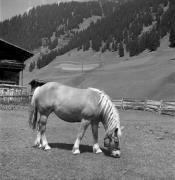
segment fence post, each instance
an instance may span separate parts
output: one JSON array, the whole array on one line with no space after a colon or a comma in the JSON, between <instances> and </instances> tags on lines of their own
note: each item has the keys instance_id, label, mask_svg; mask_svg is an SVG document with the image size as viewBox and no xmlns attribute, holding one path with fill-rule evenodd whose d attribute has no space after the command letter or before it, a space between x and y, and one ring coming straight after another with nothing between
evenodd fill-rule
<instances>
[{"instance_id":1,"label":"fence post","mask_svg":"<svg viewBox=\"0 0 175 180\"><path fill-rule=\"evenodd\" d=\"M124 108L124 104L123 101L124 103L124 98L122 98L122 110L126 110Z\"/></svg>"},{"instance_id":2,"label":"fence post","mask_svg":"<svg viewBox=\"0 0 175 180\"><path fill-rule=\"evenodd\" d=\"M147 104L147 100L145 98L144 103L144 111L146 111Z\"/></svg>"},{"instance_id":3,"label":"fence post","mask_svg":"<svg viewBox=\"0 0 175 180\"><path fill-rule=\"evenodd\" d=\"M160 103L159 112L159 116L162 112L163 100L161 100Z\"/></svg>"}]
</instances>

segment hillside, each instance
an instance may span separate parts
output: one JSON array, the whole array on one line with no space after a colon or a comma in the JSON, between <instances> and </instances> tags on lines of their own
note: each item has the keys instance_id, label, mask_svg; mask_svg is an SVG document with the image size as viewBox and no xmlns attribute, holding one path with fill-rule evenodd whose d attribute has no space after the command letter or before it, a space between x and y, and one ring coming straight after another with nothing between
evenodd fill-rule
<instances>
[{"instance_id":1,"label":"hillside","mask_svg":"<svg viewBox=\"0 0 175 180\"><path fill-rule=\"evenodd\" d=\"M175 66L175 53L174 49L169 47L168 36L161 40L161 45L156 52L150 52L146 51L139 55L131 58L126 57L122 58L116 58L116 53L107 52L100 55L92 51L83 52L79 51L72 51L61 56L58 56L55 60L45 67L39 70L36 70L31 73L28 72L27 67L24 73L24 81L26 85L29 81L33 79L40 79L48 81L58 81L66 84L75 86L83 88L90 87L94 87L102 89L106 91L113 98L131 97L136 98L165 99L170 99L175 98L174 87L175 89L175 76L174 72ZM65 63L66 60L68 64L72 63L76 64L80 61L80 66L82 61L86 64L97 63L101 63L104 65L92 71L88 71L86 72L85 68L83 73L77 69L77 71L67 70L60 69L60 64ZM107 60L108 60L108 63L102 63Z\"/></svg>"},{"instance_id":2,"label":"hillside","mask_svg":"<svg viewBox=\"0 0 175 180\"><path fill-rule=\"evenodd\" d=\"M90 17L94 15L101 16L101 10L98 3L94 1L81 2L77 2L73 1L68 3L64 2L57 4L58 3L53 4L45 5L34 7L27 12L22 15L18 15L4 21L0 23L0 37L17 45L30 50L34 50L42 45L42 38L46 38L50 39L54 32L57 38L58 38L62 35L66 34L73 29L78 27L79 24L82 23L84 18Z\"/></svg>"},{"instance_id":3,"label":"hillside","mask_svg":"<svg viewBox=\"0 0 175 180\"><path fill-rule=\"evenodd\" d=\"M96 86L105 90L114 98L131 97L136 98L165 99L175 99L174 87L175 89L174 78L174 74L175 62L173 61L175 58L175 54L174 49L168 48L167 44L165 45L162 41L162 46L156 52L148 53L146 52L136 57L131 58L127 61L123 61L117 64L110 64L105 66L103 71L95 72L83 83L87 86Z\"/></svg>"},{"instance_id":4,"label":"hillside","mask_svg":"<svg viewBox=\"0 0 175 180\"><path fill-rule=\"evenodd\" d=\"M173 19L169 19L174 15L173 11L174 7L172 0L136 0L128 1L119 0L121 1L110 0L108 1L101 0L97 1L79 2L74 2L46 5L33 8L29 12L22 15L16 16L11 19L0 23L0 37L6 40L30 50L34 50L41 47L43 38L47 38L49 49L51 50L56 49L52 52L52 61L57 55L61 55L75 48L82 49L85 51L91 48L94 50L103 52L107 50L112 51L117 51L122 57L124 48L132 56L137 55L147 49L152 51L156 50L160 43L160 39L173 29L174 27ZM93 16L97 16L101 17L96 22L92 22L85 29L80 26L86 18L90 18ZM62 37L69 41L61 47L55 49L59 43L59 42ZM170 40L174 42L174 31ZM79 26L81 30L75 31Z\"/></svg>"},{"instance_id":5,"label":"hillside","mask_svg":"<svg viewBox=\"0 0 175 180\"><path fill-rule=\"evenodd\" d=\"M175 37L174 24L175 16L174 9L175 5L172 3L175 1L161 0L157 0L155 1L151 0L147 1L141 0L134 0L132 1L127 1L124 3L116 3L116 1L100 1L96 2L95 10L99 9L98 10L99 15L94 16L94 15L87 18L83 18L83 21L79 24L75 25L79 28L74 28L68 31L60 32L64 33L58 38L59 43L56 39L49 44L48 48L49 50L47 54L42 55L39 59L35 64L31 64L30 70L31 72L35 66L39 69L42 68L54 60L56 56L60 56L74 49L86 51L92 50L98 52L103 53L106 51L115 52L121 57L126 56L127 53L131 57L139 54L146 50L155 51L160 45L160 40L169 33L170 33L169 39L171 48L175 46ZM92 21L88 23L88 27L86 24L87 20L92 18L97 16L96 21ZM64 23L63 25L59 26L59 30L66 27Z\"/></svg>"}]
</instances>

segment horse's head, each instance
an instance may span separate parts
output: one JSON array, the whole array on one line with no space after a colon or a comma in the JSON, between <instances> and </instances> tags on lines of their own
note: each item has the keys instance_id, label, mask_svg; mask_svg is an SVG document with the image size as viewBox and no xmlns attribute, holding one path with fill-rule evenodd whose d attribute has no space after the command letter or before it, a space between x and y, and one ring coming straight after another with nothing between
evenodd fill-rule
<instances>
[{"instance_id":1,"label":"horse's head","mask_svg":"<svg viewBox=\"0 0 175 180\"><path fill-rule=\"evenodd\" d=\"M120 141L119 139L121 135L121 129L116 128L113 132L106 135L104 139L104 147L106 147L109 151L111 156L116 157L120 157Z\"/></svg>"}]
</instances>

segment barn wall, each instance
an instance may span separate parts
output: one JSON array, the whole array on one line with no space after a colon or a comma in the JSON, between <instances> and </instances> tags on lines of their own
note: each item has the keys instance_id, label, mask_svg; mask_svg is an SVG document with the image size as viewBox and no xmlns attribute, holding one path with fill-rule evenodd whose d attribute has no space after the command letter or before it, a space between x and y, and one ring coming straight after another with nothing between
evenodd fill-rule
<instances>
[{"instance_id":1,"label":"barn wall","mask_svg":"<svg viewBox=\"0 0 175 180\"><path fill-rule=\"evenodd\" d=\"M20 72L12 69L0 69L0 81L5 82L9 82L10 84L14 84L19 85L19 82Z\"/></svg>"}]
</instances>

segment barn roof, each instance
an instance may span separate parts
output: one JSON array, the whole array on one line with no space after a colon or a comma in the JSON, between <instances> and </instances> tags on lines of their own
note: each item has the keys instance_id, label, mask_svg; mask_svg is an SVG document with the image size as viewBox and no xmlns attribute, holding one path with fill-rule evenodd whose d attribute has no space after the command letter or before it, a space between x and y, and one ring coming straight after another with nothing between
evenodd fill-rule
<instances>
[{"instance_id":1,"label":"barn roof","mask_svg":"<svg viewBox=\"0 0 175 180\"><path fill-rule=\"evenodd\" d=\"M2 39L0 39L0 60L5 59L13 60L17 60L21 62L23 62L27 59L33 56L34 55L30 52L22 48L17 46Z\"/></svg>"}]
</instances>

